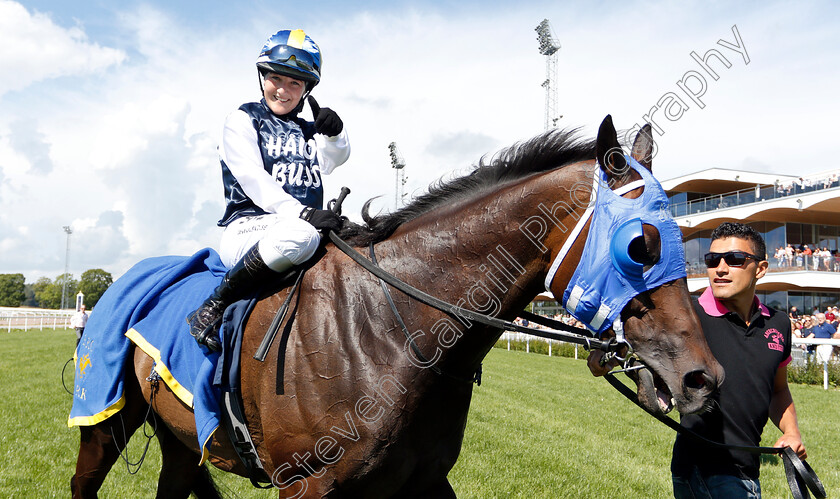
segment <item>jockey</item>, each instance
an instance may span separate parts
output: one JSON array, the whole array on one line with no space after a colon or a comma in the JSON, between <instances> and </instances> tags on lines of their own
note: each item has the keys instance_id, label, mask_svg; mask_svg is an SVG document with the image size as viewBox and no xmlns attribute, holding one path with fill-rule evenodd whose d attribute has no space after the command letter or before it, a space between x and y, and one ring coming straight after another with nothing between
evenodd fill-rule
<instances>
[{"instance_id":1,"label":"jockey","mask_svg":"<svg viewBox=\"0 0 840 499\"><path fill-rule=\"evenodd\" d=\"M263 97L261 101L244 104L227 117L219 150L227 211L217 225L224 227L220 245L220 258L229 270L211 296L187 318L191 333L199 343L214 351L221 350L217 327L226 307L246 294L248 290L311 258L320 244L319 230L339 230L342 222L339 216L323 207L322 175L328 174L348 159L350 147L342 121L332 109L320 107L310 93L321 79L321 55L318 45L302 30L280 30L269 38L256 61ZM298 117L307 96L315 122L309 122Z\"/></svg>"}]
</instances>

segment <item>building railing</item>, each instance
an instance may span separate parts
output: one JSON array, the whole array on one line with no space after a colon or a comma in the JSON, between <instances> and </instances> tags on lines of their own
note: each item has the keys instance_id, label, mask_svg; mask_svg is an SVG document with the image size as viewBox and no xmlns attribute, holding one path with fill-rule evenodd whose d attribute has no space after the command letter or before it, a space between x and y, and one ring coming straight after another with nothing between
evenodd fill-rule
<instances>
[{"instance_id":1,"label":"building railing","mask_svg":"<svg viewBox=\"0 0 840 499\"><path fill-rule=\"evenodd\" d=\"M21 330L26 331L34 329L55 329L70 328L70 319L75 312L71 310L26 309L6 307L0 307L0 331L10 332L13 330Z\"/></svg>"},{"instance_id":2,"label":"building railing","mask_svg":"<svg viewBox=\"0 0 840 499\"><path fill-rule=\"evenodd\" d=\"M799 263L795 260L789 265L786 260L780 264L777 258L770 256L768 260L769 264L768 271L773 273L782 272L831 272L840 273L840 251L833 253L829 261L822 258L813 257L813 255L805 255ZM702 277L707 277L706 267L704 262L692 262L686 265L686 271L689 278Z\"/></svg>"},{"instance_id":3,"label":"building railing","mask_svg":"<svg viewBox=\"0 0 840 499\"><path fill-rule=\"evenodd\" d=\"M754 187L706 197L685 202L672 204L670 208L672 216L677 217L685 216L754 203L796 195L806 194L840 187L840 175L836 173L829 176L808 179L802 178L794 182L780 183L773 185L758 185Z\"/></svg>"}]
</instances>

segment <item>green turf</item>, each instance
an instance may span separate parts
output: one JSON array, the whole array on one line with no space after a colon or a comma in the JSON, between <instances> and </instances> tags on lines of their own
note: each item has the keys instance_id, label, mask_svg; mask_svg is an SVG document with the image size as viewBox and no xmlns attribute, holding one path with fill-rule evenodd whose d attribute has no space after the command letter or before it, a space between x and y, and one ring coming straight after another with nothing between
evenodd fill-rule
<instances>
[{"instance_id":1,"label":"green turf","mask_svg":"<svg viewBox=\"0 0 840 499\"><path fill-rule=\"evenodd\" d=\"M674 433L623 398L604 381L590 376L583 361L493 349L484 363L484 384L476 387L461 457L449 477L460 498L514 497L624 498L671 497L668 467ZM61 386L60 371L72 353L75 335L71 330L0 333L0 379L4 397L0 409L0 459L4 466L0 478L0 497L68 497L78 444L78 429L65 426L72 399ZM838 418L840 414L840 390L794 384L793 391L811 466L818 472L831 497L840 487ZM153 442L147 459L137 475L130 475L122 462L115 465L101 491L100 498L154 497L160 461L158 446ZM228 497L277 497L276 491L254 490L246 479L213 470L218 486ZM789 497L780 460L769 456L762 467L762 483L765 498ZM144 442L139 431L129 445L129 459L138 459ZM772 445L779 432L769 423L763 445Z\"/></svg>"}]
</instances>

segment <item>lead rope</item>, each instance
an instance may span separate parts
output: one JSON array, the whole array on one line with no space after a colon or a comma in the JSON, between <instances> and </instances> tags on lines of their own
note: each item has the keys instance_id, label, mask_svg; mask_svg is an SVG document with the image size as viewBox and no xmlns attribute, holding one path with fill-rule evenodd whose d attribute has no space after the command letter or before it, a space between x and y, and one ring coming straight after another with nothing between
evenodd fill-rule
<instances>
[{"instance_id":1,"label":"lead rope","mask_svg":"<svg viewBox=\"0 0 840 499\"><path fill-rule=\"evenodd\" d=\"M743 451L755 454L777 454L781 455L784 465L787 481L794 499L810 499L809 488L816 499L823 499L827 496L824 487L816 474L806 461L800 459L790 447L765 447L743 446L722 443L710 440L681 425L672 419L651 412L639 402L636 394L614 376L613 371L604 376L610 384L623 395L652 416L678 433L686 435L702 443L716 448Z\"/></svg>"}]
</instances>

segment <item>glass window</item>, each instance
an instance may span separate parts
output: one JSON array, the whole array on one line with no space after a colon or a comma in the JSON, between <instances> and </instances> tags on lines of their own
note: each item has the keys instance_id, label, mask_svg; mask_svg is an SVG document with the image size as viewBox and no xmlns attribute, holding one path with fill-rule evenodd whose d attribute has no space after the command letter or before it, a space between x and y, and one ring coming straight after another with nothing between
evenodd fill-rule
<instances>
[{"instance_id":1,"label":"glass window","mask_svg":"<svg viewBox=\"0 0 840 499\"><path fill-rule=\"evenodd\" d=\"M705 266L703 262L703 257L708 250L710 245L710 230L706 230L695 234L689 239L684 242L685 257L688 266L687 271L690 274L705 274Z\"/></svg>"},{"instance_id":2,"label":"glass window","mask_svg":"<svg viewBox=\"0 0 840 499\"><path fill-rule=\"evenodd\" d=\"M797 223L788 223L786 228L787 234L787 242L793 245L795 248L802 244L803 244L801 224Z\"/></svg>"},{"instance_id":3,"label":"glass window","mask_svg":"<svg viewBox=\"0 0 840 499\"><path fill-rule=\"evenodd\" d=\"M774 292L763 293L763 297L760 294L759 298L766 306L786 313L788 309L787 304L787 292L783 291L776 291Z\"/></svg>"},{"instance_id":4,"label":"glass window","mask_svg":"<svg viewBox=\"0 0 840 499\"><path fill-rule=\"evenodd\" d=\"M819 225L818 228L818 243L821 248L826 247L830 250L834 250L838 249L838 226Z\"/></svg>"},{"instance_id":5,"label":"glass window","mask_svg":"<svg viewBox=\"0 0 840 499\"><path fill-rule=\"evenodd\" d=\"M763 234L767 248L768 256L772 257L780 246L782 247L786 246L786 229L785 224L780 223L766 222L765 225L765 231Z\"/></svg>"},{"instance_id":6,"label":"glass window","mask_svg":"<svg viewBox=\"0 0 840 499\"><path fill-rule=\"evenodd\" d=\"M837 293L817 293L815 297L815 303L821 312L825 312L826 308L830 306L834 306L838 304L838 297L840 297Z\"/></svg>"},{"instance_id":7,"label":"glass window","mask_svg":"<svg viewBox=\"0 0 840 499\"><path fill-rule=\"evenodd\" d=\"M796 306L798 311L802 314L806 314L807 313L805 308L804 299L801 292L788 292L788 310L791 307Z\"/></svg>"}]
</instances>

